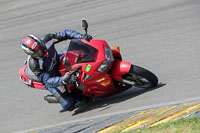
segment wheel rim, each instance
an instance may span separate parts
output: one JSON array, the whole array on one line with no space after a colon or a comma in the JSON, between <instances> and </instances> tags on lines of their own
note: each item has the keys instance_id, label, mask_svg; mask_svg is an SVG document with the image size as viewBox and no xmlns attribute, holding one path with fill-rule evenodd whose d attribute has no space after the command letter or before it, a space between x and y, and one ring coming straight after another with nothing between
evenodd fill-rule
<instances>
[{"instance_id":1,"label":"wheel rim","mask_svg":"<svg viewBox=\"0 0 200 133\"><path fill-rule=\"evenodd\" d=\"M152 83L147 79L139 75L130 73L127 75L126 75L125 79L131 81L135 83L135 85L133 86L143 88L148 88L152 87Z\"/></svg>"}]
</instances>

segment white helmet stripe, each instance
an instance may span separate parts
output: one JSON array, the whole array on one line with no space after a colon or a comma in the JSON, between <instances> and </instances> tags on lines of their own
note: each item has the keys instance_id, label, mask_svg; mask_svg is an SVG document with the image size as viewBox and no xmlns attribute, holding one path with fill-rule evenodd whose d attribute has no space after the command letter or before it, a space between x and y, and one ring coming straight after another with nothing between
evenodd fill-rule
<instances>
[{"instance_id":1,"label":"white helmet stripe","mask_svg":"<svg viewBox=\"0 0 200 133\"><path fill-rule=\"evenodd\" d=\"M40 44L41 42L41 40L37 37L31 34L29 36L33 38L39 42Z\"/></svg>"},{"instance_id":2,"label":"white helmet stripe","mask_svg":"<svg viewBox=\"0 0 200 133\"><path fill-rule=\"evenodd\" d=\"M22 45L21 44L21 48L27 52L27 53L31 54L35 53L32 51L28 48Z\"/></svg>"}]
</instances>

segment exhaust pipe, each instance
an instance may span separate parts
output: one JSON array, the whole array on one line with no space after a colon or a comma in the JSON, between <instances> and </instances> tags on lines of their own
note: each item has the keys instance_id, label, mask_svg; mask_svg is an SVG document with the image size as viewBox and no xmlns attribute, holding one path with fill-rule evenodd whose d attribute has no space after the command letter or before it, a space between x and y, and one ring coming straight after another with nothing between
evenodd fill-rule
<instances>
[{"instance_id":1,"label":"exhaust pipe","mask_svg":"<svg viewBox=\"0 0 200 133\"><path fill-rule=\"evenodd\" d=\"M44 100L48 102L49 103L59 103L56 98L52 95L48 95L44 97Z\"/></svg>"}]
</instances>

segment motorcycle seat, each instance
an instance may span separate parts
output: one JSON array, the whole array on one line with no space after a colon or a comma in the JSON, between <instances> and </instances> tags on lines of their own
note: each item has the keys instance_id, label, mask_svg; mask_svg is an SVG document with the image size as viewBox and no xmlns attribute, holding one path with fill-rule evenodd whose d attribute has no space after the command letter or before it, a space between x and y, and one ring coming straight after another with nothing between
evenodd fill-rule
<instances>
[{"instance_id":1,"label":"motorcycle seat","mask_svg":"<svg viewBox=\"0 0 200 133\"><path fill-rule=\"evenodd\" d=\"M35 76L35 75L30 69L28 65L27 66L25 70L25 74L27 77L28 78L32 80L32 81L39 82L39 78L38 80L37 76Z\"/></svg>"}]
</instances>

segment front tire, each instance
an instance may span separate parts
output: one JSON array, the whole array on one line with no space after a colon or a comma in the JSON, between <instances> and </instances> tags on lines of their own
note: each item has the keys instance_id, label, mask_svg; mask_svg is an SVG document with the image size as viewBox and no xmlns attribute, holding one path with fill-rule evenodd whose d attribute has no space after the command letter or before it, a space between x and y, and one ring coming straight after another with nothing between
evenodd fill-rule
<instances>
[{"instance_id":1,"label":"front tire","mask_svg":"<svg viewBox=\"0 0 200 133\"><path fill-rule=\"evenodd\" d=\"M123 76L124 81L127 81L131 83L131 84L129 85L134 84L133 86L141 88L147 88L145 89L149 88L156 87L158 83L158 79L157 76L148 70L144 68L134 65L131 65L131 68L129 72ZM127 82L126 83L127 85Z\"/></svg>"}]
</instances>

